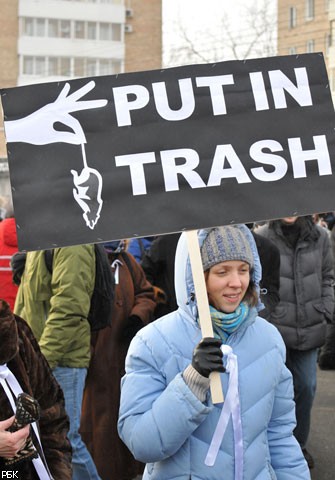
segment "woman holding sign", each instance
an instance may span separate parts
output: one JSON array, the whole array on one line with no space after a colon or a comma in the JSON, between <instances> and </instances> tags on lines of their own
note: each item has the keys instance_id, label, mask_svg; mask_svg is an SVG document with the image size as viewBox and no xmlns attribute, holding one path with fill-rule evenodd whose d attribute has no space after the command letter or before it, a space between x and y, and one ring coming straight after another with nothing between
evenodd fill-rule
<instances>
[{"instance_id":1,"label":"woman holding sign","mask_svg":"<svg viewBox=\"0 0 335 480\"><path fill-rule=\"evenodd\" d=\"M292 433L295 423L292 377L285 365L285 347L278 330L257 314L261 306L258 296L261 273L260 262L252 234L244 225L211 228L199 232L201 255L215 338L201 338L194 284L184 234L177 246L175 281L178 309L142 329L131 342L126 361L126 374L123 378L119 420L119 434L137 459L147 463L143 479L171 480L176 479L213 480L310 479L309 469L298 444ZM211 402L209 387L211 372L220 372L225 402L215 405Z\"/></svg>"}]
</instances>

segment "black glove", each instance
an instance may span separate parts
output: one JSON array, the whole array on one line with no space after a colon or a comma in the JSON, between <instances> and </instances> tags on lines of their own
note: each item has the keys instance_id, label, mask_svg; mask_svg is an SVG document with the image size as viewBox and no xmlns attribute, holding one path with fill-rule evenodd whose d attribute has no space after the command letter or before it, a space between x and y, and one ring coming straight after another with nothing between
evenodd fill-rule
<instances>
[{"instance_id":1,"label":"black glove","mask_svg":"<svg viewBox=\"0 0 335 480\"><path fill-rule=\"evenodd\" d=\"M136 334L144 325L142 321L139 317L135 315L130 315L124 323L121 335L125 339L129 341L133 338Z\"/></svg>"},{"instance_id":2,"label":"black glove","mask_svg":"<svg viewBox=\"0 0 335 480\"><path fill-rule=\"evenodd\" d=\"M193 368L201 375L208 378L212 371L225 372L222 359L223 358L223 354L220 348L222 344L222 341L218 339L209 337L204 337L195 348L193 352L192 363Z\"/></svg>"},{"instance_id":3,"label":"black glove","mask_svg":"<svg viewBox=\"0 0 335 480\"><path fill-rule=\"evenodd\" d=\"M14 284L18 285L19 286L21 282L21 278L25 268L26 256L26 252L16 252L12 257L10 263L11 269L12 267L12 276Z\"/></svg>"}]
</instances>

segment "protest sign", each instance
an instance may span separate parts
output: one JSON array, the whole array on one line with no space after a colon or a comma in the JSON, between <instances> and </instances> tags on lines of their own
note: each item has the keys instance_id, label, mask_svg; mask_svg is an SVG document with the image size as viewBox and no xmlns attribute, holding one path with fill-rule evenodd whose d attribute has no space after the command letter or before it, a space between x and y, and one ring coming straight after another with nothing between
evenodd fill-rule
<instances>
[{"instance_id":1,"label":"protest sign","mask_svg":"<svg viewBox=\"0 0 335 480\"><path fill-rule=\"evenodd\" d=\"M198 239L197 232L193 230L186 232L187 243L195 290L198 309L199 321L203 338L208 337L213 337L214 335L212 323L209 306L209 302L206 287ZM222 386L219 372L213 371L210 375L210 386L212 399L213 403L220 403L224 401Z\"/></svg>"},{"instance_id":2,"label":"protest sign","mask_svg":"<svg viewBox=\"0 0 335 480\"><path fill-rule=\"evenodd\" d=\"M334 112L323 55L309 54L186 66L161 70L80 79L12 88L1 90L10 174L18 233L19 248L32 250L189 230L232 223L241 223L330 210L334 209L333 191L334 147Z\"/></svg>"}]
</instances>

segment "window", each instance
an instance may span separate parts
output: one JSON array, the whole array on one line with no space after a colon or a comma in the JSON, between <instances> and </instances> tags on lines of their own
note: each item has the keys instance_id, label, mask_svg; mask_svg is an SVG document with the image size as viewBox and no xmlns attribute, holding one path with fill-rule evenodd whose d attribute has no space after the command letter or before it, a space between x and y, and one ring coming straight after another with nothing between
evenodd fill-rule
<instances>
[{"instance_id":1,"label":"window","mask_svg":"<svg viewBox=\"0 0 335 480\"><path fill-rule=\"evenodd\" d=\"M111 40L111 25L107 23L100 23L100 32L99 36L100 40Z\"/></svg>"},{"instance_id":2,"label":"window","mask_svg":"<svg viewBox=\"0 0 335 480\"><path fill-rule=\"evenodd\" d=\"M40 37L44 37L46 34L46 24L45 19L39 18L37 18L36 21L36 36Z\"/></svg>"},{"instance_id":3,"label":"window","mask_svg":"<svg viewBox=\"0 0 335 480\"><path fill-rule=\"evenodd\" d=\"M45 57L35 57L35 74L40 76L44 76L46 73L45 65L46 61Z\"/></svg>"},{"instance_id":4,"label":"window","mask_svg":"<svg viewBox=\"0 0 335 480\"><path fill-rule=\"evenodd\" d=\"M121 24L117 24L113 23L112 26L112 40L115 41L121 41Z\"/></svg>"},{"instance_id":5,"label":"window","mask_svg":"<svg viewBox=\"0 0 335 480\"><path fill-rule=\"evenodd\" d=\"M24 35L33 36L34 34L34 25L33 18L29 18L25 17L27 18L23 18L23 33Z\"/></svg>"},{"instance_id":6,"label":"window","mask_svg":"<svg viewBox=\"0 0 335 480\"><path fill-rule=\"evenodd\" d=\"M23 74L30 75L32 75L34 71L34 66L33 57L29 56L25 56L23 59Z\"/></svg>"},{"instance_id":7,"label":"window","mask_svg":"<svg viewBox=\"0 0 335 480\"><path fill-rule=\"evenodd\" d=\"M22 34L30 36L60 38L70 38L96 40L121 42L123 37L123 24L119 23L111 23L103 22L99 23L91 21L77 21L61 19L51 19L23 17L21 25Z\"/></svg>"},{"instance_id":8,"label":"window","mask_svg":"<svg viewBox=\"0 0 335 480\"><path fill-rule=\"evenodd\" d=\"M122 69L122 63L120 60L89 58L81 57L77 58L49 56L51 57L35 56L23 56L22 61L22 74L25 75L48 76L79 77L101 75L109 75L121 73Z\"/></svg>"},{"instance_id":9,"label":"window","mask_svg":"<svg viewBox=\"0 0 335 480\"><path fill-rule=\"evenodd\" d=\"M111 62L108 60L102 60L102 58L99 62L99 75L108 75L112 73L112 69Z\"/></svg>"},{"instance_id":10,"label":"window","mask_svg":"<svg viewBox=\"0 0 335 480\"><path fill-rule=\"evenodd\" d=\"M297 14L296 7L290 7L289 12L289 28L293 28L296 27L297 19Z\"/></svg>"},{"instance_id":11,"label":"window","mask_svg":"<svg viewBox=\"0 0 335 480\"><path fill-rule=\"evenodd\" d=\"M289 55L295 55L297 52L296 47L290 47L289 50Z\"/></svg>"},{"instance_id":12,"label":"window","mask_svg":"<svg viewBox=\"0 0 335 480\"><path fill-rule=\"evenodd\" d=\"M94 3L111 4L122 4L124 0L57 0L60 1L68 1L75 2L90 3Z\"/></svg>"},{"instance_id":13,"label":"window","mask_svg":"<svg viewBox=\"0 0 335 480\"><path fill-rule=\"evenodd\" d=\"M75 38L77 38L81 39L85 38L85 22L81 21L75 21Z\"/></svg>"},{"instance_id":14,"label":"window","mask_svg":"<svg viewBox=\"0 0 335 480\"><path fill-rule=\"evenodd\" d=\"M48 22L48 36L51 37L57 37L58 35L58 20L56 19L49 19Z\"/></svg>"},{"instance_id":15,"label":"window","mask_svg":"<svg viewBox=\"0 0 335 480\"><path fill-rule=\"evenodd\" d=\"M97 71L99 75L109 75L121 73L121 61L117 60L105 59L100 59L99 62L99 68Z\"/></svg>"},{"instance_id":16,"label":"window","mask_svg":"<svg viewBox=\"0 0 335 480\"><path fill-rule=\"evenodd\" d=\"M306 20L312 20L314 17L314 0L306 0Z\"/></svg>"},{"instance_id":17,"label":"window","mask_svg":"<svg viewBox=\"0 0 335 480\"><path fill-rule=\"evenodd\" d=\"M90 76L95 76L96 74L96 60L94 59L87 59L87 66L86 70L85 75Z\"/></svg>"},{"instance_id":18,"label":"window","mask_svg":"<svg viewBox=\"0 0 335 480\"><path fill-rule=\"evenodd\" d=\"M70 38L71 36L71 22L68 20L60 20L60 37L65 38Z\"/></svg>"},{"instance_id":19,"label":"window","mask_svg":"<svg viewBox=\"0 0 335 480\"><path fill-rule=\"evenodd\" d=\"M51 76L56 76L58 73L58 59L55 57L49 57L48 62L48 75Z\"/></svg>"},{"instance_id":20,"label":"window","mask_svg":"<svg viewBox=\"0 0 335 480\"><path fill-rule=\"evenodd\" d=\"M77 77L81 77L85 75L85 59L83 58L75 58L74 63L74 75Z\"/></svg>"},{"instance_id":21,"label":"window","mask_svg":"<svg viewBox=\"0 0 335 480\"><path fill-rule=\"evenodd\" d=\"M30 56L24 56L23 59L23 64L22 73L26 75L35 75L44 76L46 73L46 58L41 56L36 57Z\"/></svg>"},{"instance_id":22,"label":"window","mask_svg":"<svg viewBox=\"0 0 335 480\"><path fill-rule=\"evenodd\" d=\"M314 40L308 40L307 43L306 48L306 52L308 53L312 53L314 52L314 48L315 44Z\"/></svg>"},{"instance_id":23,"label":"window","mask_svg":"<svg viewBox=\"0 0 335 480\"><path fill-rule=\"evenodd\" d=\"M60 67L59 74L62 76L71 76L71 65L70 58L65 57L61 57L60 60Z\"/></svg>"},{"instance_id":24,"label":"window","mask_svg":"<svg viewBox=\"0 0 335 480\"><path fill-rule=\"evenodd\" d=\"M97 37L97 32L96 34L97 26L95 22L88 22L87 25L87 38L93 40L95 40Z\"/></svg>"},{"instance_id":25,"label":"window","mask_svg":"<svg viewBox=\"0 0 335 480\"><path fill-rule=\"evenodd\" d=\"M121 73L121 61L117 60L112 60L112 74L116 74Z\"/></svg>"}]
</instances>

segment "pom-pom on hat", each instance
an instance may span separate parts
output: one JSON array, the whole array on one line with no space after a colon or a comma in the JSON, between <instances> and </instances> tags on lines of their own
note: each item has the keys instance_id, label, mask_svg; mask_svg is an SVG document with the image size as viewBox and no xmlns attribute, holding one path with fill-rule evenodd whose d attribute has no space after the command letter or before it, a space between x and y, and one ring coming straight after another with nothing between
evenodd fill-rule
<instances>
[{"instance_id":1,"label":"pom-pom on hat","mask_svg":"<svg viewBox=\"0 0 335 480\"><path fill-rule=\"evenodd\" d=\"M224 226L210 229L208 234L201 247L201 253L203 268L204 272L216 264L226 261L238 260L246 262L250 265L250 269L253 267L254 261L252 250L248 240L240 228L233 226Z\"/></svg>"}]
</instances>

